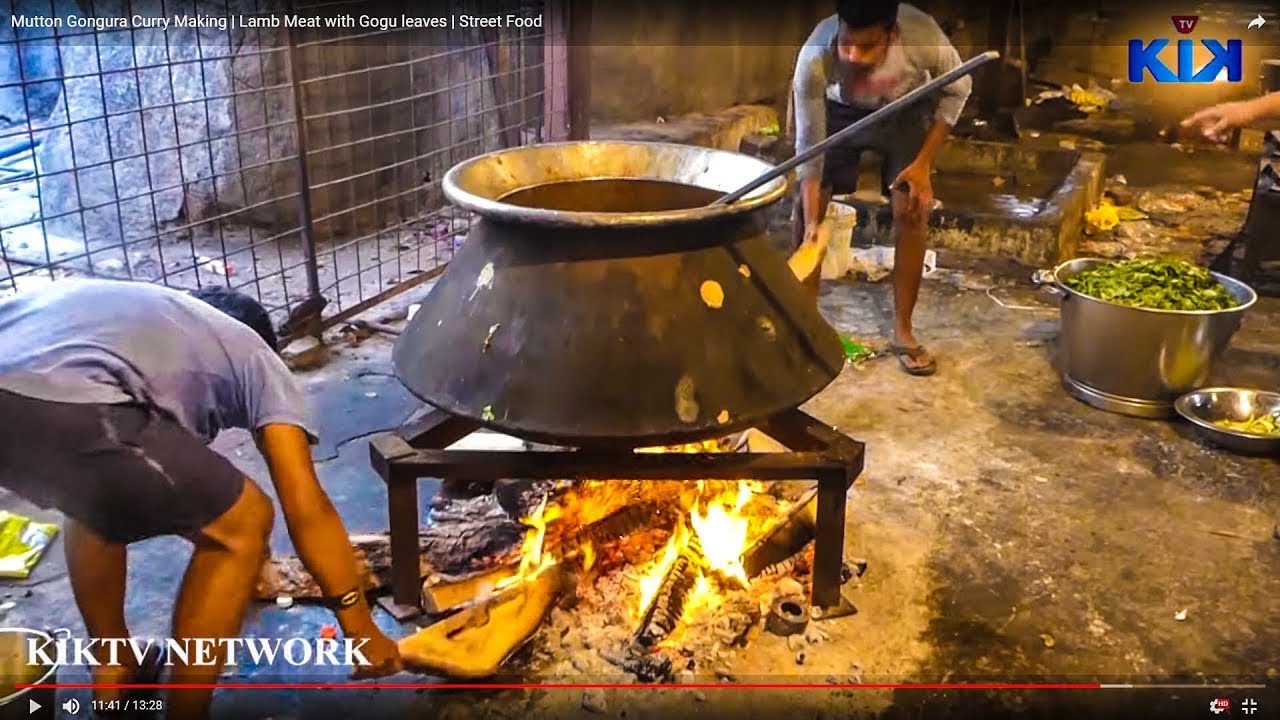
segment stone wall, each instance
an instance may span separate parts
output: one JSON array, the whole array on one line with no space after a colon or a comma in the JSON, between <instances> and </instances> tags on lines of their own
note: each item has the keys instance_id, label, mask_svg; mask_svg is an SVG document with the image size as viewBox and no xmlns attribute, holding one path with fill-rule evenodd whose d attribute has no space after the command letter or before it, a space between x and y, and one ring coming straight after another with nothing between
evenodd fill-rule
<instances>
[{"instance_id":1,"label":"stone wall","mask_svg":"<svg viewBox=\"0 0 1280 720\"><path fill-rule=\"evenodd\" d=\"M85 237L98 246L146 239L213 218L229 224L252 224L283 235L300 227L298 152L285 30L169 29L167 38L162 30L141 30L63 42L64 90L53 113L55 123L39 149L41 207L50 232L73 238ZM294 30L299 47L296 72L301 82L314 227L319 240L362 237L440 206L439 181L449 167L465 158L529 139L528 127L536 125L541 78L541 44L535 41L522 48L476 32L471 36L424 29L375 34L352 30L339 39L330 31ZM169 1L164 13L265 14L271 10L264 0L198 1L183 8ZM160 13L158 0L96 0L97 16Z\"/></svg>"},{"instance_id":2,"label":"stone wall","mask_svg":"<svg viewBox=\"0 0 1280 720\"><path fill-rule=\"evenodd\" d=\"M53 109L61 92L59 52L53 30L40 28L13 28L12 16L47 14L52 10L60 16L76 11L73 0L11 0L2 16L0 28L0 125L24 125L30 119L33 127L40 128Z\"/></svg>"},{"instance_id":3,"label":"stone wall","mask_svg":"<svg viewBox=\"0 0 1280 720\"><path fill-rule=\"evenodd\" d=\"M281 209L257 204L286 194L278 181L293 174L286 159L294 154L288 85L283 86L282 52L261 52L277 42L272 32L258 40L255 31L224 31L213 28L173 28L110 32L62 39L63 89L38 152L41 207L49 232L66 237L86 237L95 246L135 241L154 236L159 226L192 223L230 209L244 208L244 220L275 224ZM126 17L133 14L228 13L227 2L196 2L185 7L145 0L98 0L93 7L98 17ZM254 0L232 0L229 11L254 14Z\"/></svg>"}]
</instances>

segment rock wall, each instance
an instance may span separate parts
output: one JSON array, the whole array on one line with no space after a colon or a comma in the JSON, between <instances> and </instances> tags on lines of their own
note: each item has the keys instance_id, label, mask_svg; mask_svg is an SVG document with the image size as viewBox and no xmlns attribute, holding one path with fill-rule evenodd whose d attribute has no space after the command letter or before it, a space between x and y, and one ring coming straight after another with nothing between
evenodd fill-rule
<instances>
[{"instance_id":1,"label":"rock wall","mask_svg":"<svg viewBox=\"0 0 1280 720\"><path fill-rule=\"evenodd\" d=\"M282 235L300 227L298 152L285 30L169 29L167 36L159 29L107 34L63 44L64 89L38 154L42 210L50 232L71 238L87 237L94 247L143 240L207 220L264 227ZM350 30L347 38L336 38L331 31L294 30L299 47L296 72L301 81L314 228L318 240L356 238L410 219L440 205L439 180L453 163L528 138L526 130L537 123L538 103L526 100L541 91L541 43L505 44L477 29L472 35L434 30L402 30L369 36L368 31ZM264 0L198 1L182 6L167 3L164 13L265 14L270 9ZM99 0L94 7L97 16L160 13L159 0Z\"/></svg>"},{"instance_id":2,"label":"rock wall","mask_svg":"<svg viewBox=\"0 0 1280 720\"><path fill-rule=\"evenodd\" d=\"M261 53L276 44L273 33L209 28L169 28L82 35L62 40L63 90L39 150L41 209L51 233L89 239L94 246L130 242L154 236L158 227L193 223L217 213L242 209L245 220L276 226L294 201L262 202L286 194L280 181L294 174L285 159L294 154L290 94L281 68L282 53ZM98 0L93 7L98 17L126 17L133 14L254 14L254 0L161 5L157 0Z\"/></svg>"},{"instance_id":3,"label":"rock wall","mask_svg":"<svg viewBox=\"0 0 1280 720\"><path fill-rule=\"evenodd\" d=\"M41 127L53 109L61 92L59 52L53 29L33 28L13 28L13 16L49 14L51 8L61 16L77 10L73 1L64 0L11 0L3 15L0 27L0 124L21 125L30 120L35 129Z\"/></svg>"}]
</instances>

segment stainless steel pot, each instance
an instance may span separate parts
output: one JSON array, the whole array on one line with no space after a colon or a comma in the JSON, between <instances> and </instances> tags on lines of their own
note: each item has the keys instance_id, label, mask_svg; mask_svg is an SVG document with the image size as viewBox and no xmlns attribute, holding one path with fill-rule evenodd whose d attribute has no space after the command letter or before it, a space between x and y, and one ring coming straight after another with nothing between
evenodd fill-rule
<instances>
[{"instance_id":1,"label":"stainless steel pot","mask_svg":"<svg viewBox=\"0 0 1280 720\"><path fill-rule=\"evenodd\" d=\"M1084 295L1066 286L1065 281L1075 274L1109 261L1096 258L1080 258L1063 263L1050 272L1037 274L1040 282L1051 282L1060 298L1060 360L1064 385L1070 394L1093 407L1134 417L1163 418L1173 416L1176 398L1207 384L1215 362L1240 326L1244 312L1256 302L1256 293L1244 283L1217 273L1212 273L1239 303L1234 309L1216 311L1177 311L1145 309L1125 306Z\"/></svg>"}]
</instances>

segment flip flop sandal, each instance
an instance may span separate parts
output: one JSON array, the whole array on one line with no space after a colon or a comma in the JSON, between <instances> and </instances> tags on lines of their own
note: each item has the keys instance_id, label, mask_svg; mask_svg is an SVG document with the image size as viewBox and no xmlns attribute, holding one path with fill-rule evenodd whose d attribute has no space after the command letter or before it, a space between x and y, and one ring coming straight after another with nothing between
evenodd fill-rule
<instances>
[{"instance_id":1,"label":"flip flop sandal","mask_svg":"<svg viewBox=\"0 0 1280 720\"><path fill-rule=\"evenodd\" d=\"M918 360L928 352L923 346L908 347L899 345L890 345L890 351L898 358L901 368L907 373L914 376L926 376L933 375L937 369L936 358L931 358L928 364L921 366L910 365L905 361L904 357L914 361Z\"/></svg>"},{"instance_id":2,"label":"flip flop sandal","mask_svg":"<svg viewBox=\"0 0 1280 720\"><path fill-rule=\"evenodd\" d=\"M131 688L125 690L121 698L121 708L114 710L96 710L92 717L116 720L132 720L136 718L154 718L160 713L147 709L145 701L154 699L157 688ZM135 685L153 685L158 683L165 666L166 653L164 646L152 645L148 649L139 666L130 677L126 684ZM139 702L143 702L143 707L137 707Z\"/></svg>"}]
</instances>

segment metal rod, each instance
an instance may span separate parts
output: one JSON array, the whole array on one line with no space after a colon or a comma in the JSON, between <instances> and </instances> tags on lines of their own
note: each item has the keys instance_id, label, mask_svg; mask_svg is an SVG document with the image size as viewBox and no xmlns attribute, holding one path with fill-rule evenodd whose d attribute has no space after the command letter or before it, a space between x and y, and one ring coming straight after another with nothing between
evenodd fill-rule
<instances>
[{"instance_id":1,"label":"metal rod","mask_svg":"<svg viewBox=\"0 0 1280 720\"><path fill-rule=\"evenodd\" d=\"M790 159L764 173L739 189L728 194L715 201L712 205L722 205L735 202L759 187L789 172L794 168L816 157L831 147L843 141L927 95L938 91L989 62L1000 57L1000 52L990 50L967 61L950 71L916 88L900 98L892 101L845 128Z\"/></svg>"},{"instance_id":2,"label":"metal rod","mask_svg":"<svg viewBox=\"0 0 1280 720\"><path fill-rule=\"evenodd\" d=\"M288 51L285 56L287 71L292 88L295 126L295 140L297 148L297 168L300 232L305 263L305 273L308 298L320 297L320 283L318 275L318 255L316 249L310 181L308 170L307 128L304 107L304 96L298 75L302 64L296 38L286 27L285 32ZM288 0L288 11L293 14L296 10L296 0Z\"/></svg>"}]
</instances>

